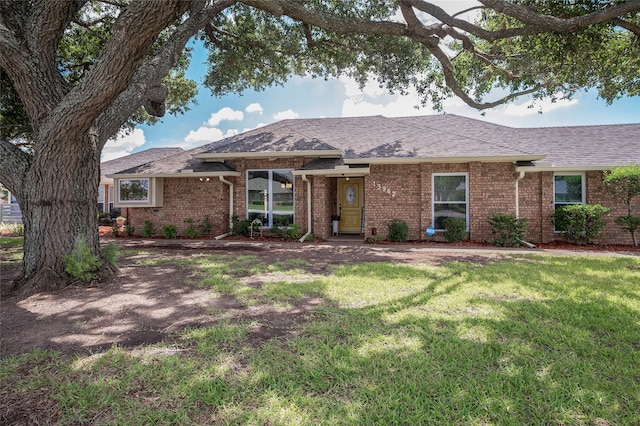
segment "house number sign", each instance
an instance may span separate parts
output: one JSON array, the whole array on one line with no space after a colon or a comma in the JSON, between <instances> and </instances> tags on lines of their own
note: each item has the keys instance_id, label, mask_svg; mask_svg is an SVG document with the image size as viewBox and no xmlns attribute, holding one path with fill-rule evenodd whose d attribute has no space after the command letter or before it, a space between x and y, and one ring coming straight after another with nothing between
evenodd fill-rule
<instances>
[{"instance_id":1,"label":"house number sign","mask_svg":"<svg viewBox=\"0 0 640 426\"><path fill-rule=\"evenodd\" d=\"M378 190L392 196L394 198L396 197L397 193L397 192L388 187L387 186L375 181L373 181L373 186Z\"/></svg>"}]
</instances>

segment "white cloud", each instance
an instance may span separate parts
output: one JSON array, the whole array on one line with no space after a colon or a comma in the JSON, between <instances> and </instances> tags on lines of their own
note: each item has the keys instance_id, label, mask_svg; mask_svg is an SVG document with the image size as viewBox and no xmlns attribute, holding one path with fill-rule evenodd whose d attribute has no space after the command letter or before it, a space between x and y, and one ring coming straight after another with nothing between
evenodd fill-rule
<instances>
[{"instance_id":1,"label":"white cloud","mask_svg":"<svg viewBox=\"0 0 640 426\"><path fill-rule=\"evenodd\" d=\"M279 112L273 115L273 118L276 120L295 119L299 117L298 113L290 109L288 110Z\"/></svg>"},{"instance_id":2,"label":"white cloud","mask_svg":"<svg viewBox=\"0 0 640 426\"><path fill-rule=\"evenodd\" d=\"M224 107L217 112L212 114L210 118L206 123L210 126L217 126L221 122L227 120L231 120L240 121L244 119L244 112L236 110L228 107Z\"/></svg>"},{"instance_id":3,"label":"white cloud","mask_svg":"<svg viewBox=\"0 0 640 426\"><path fill-rule=\"evenodd\" d=\"M246 107L244 111L247 113L255 113L262 114L264 111L263 107L258 103L251 103Z\"/></svg>"},{"instance_id":4,"label":"white cloud","mask_svg":"<svg viewBox=\"0 0 640 426\"><path fill-rule=\"evenodd\" d=\"M185 138L185 143L181 144L181 147L185 148L189 148L217 141L229 137L234 136L240 132L236 129L230 129L224 132L217 128L213 127L201 127L194 131L190 131L188 135Z\"/></svg>"},{"instance_id":5,"label":"white cloud","mask_svg":"<svg viewBox=\"0 0 640 426\"><path fill-rule=\"evenodd\" d=\"M407 95L391 95L374 80L370 81L360 90L358 83L351 79L341 77L340 81L344 84L346 97L343 102L341 114L344 117L362 116L381 115L389 117L423 115L425 114L425 108L416 109L416 106L420 104L420 98L414 90L410 90Z\"/></svg>"},{"instance_id":6,"label":"white cloud","mask_svg":"<svg viewBox=\"0 0 640 426\"><path fill-rule=\"evenodd\" d=\"M129 155L134 149L143 145L146 141L144 133L142 129L137 128L128 134L121 132L115 137L107 141L103 149L101 157L101 161L107 161L124 156Z\"/></svg>"}]
</instances>

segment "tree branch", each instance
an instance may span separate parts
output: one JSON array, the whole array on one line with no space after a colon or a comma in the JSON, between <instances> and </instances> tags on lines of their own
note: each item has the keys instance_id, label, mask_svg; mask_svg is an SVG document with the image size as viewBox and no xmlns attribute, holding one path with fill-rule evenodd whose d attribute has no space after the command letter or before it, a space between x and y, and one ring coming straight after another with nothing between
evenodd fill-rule
<instances>
[{"instance_id":1,"label":"tree branch","mask_svg":"<svg viewBox=\"0 0 640 426\"><path fill-rule=\"evenodd\" d=\"M179 58L186 44L195 33L206 26L214 16L237 1L233 0L216 1L210 8L204 8L205 2L194 2L190 10L189 17L180 24L157 51L155 55L147 60L137 71L131 80L130 84L96 120L96 127L100 129L99 150L103 147L107 140L115 135L130 116L150 99L150 90L160 87L162 79L166 76ZM154 102L160 102L159 98L155 95Z\"/></svg>"}]
</instances>

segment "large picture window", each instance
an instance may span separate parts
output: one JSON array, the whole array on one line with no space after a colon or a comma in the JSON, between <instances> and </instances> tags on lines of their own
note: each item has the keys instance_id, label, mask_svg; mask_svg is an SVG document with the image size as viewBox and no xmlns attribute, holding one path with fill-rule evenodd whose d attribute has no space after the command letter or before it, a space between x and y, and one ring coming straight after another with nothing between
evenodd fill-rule
<instances>
[{"instance_id":1,"label":"large picture window","mask_svg":"<svg viewBox=\"0 0 640 426\"><path fill-rule=\"evenodd\" d=\"M467 225L468 230L468 174L464 173L456 174L433 174L432 186L433 216L433 225L436 230L445 230L443 222L445 218L450 217L464 219Z\"/></svg>"},{"instance_id":2,"label":"large picture window","mask_svg":"<svg viewBox=\"0 0 640 426\"><path fill-rule=\"evenodd\" d=\"M575 204L585 204L585 197L584 174L580 173L578 174L556 174L554 177L554 209L556 210L563 207L563 206ZM562 232L562 229L555 228L555 232Z\"/></svg>"},{"instance_id":3,"label":"large picture window","mask_svg":"<svg viewBox=\"0 0 640 426\"><path fill-rule=\"evenodd\" d=\"M143 178L139 179L120 179L118 187L118 202L149 202L150 188L148 178Z\"/></svg>"},{"instance_id":4,"label":"large picture window","mask_svg":"<svg viewBox=\"0 0 640 426\"><path fill-rule=\"evenodd\" d=\"M256 170L247 172L247 218L252 221L258 219L262 222L263 226L273 227L274 226L288 226L294 223L294 178L291 170Z\"/></svg>"}]
</instances>

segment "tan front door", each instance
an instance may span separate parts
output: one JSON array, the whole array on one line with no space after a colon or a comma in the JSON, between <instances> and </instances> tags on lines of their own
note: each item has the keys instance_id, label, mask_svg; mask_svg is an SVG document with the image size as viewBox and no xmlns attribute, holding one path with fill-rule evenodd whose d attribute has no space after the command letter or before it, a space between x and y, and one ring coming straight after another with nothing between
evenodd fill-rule
<instances>
[{"instance_id":1,"label":"tan front door","mask_svg":"<svg viewBox=\"0 0 640 426\"><path fill-rule=\"evenodd\" d=\"M339 233L360 233L361 231L363 196L362 192L363 188L363 183L362 178L351 178L348 180L345 178L338 178L338 203L341 219L339 223Z\"/></svg>"}]
</instances>

